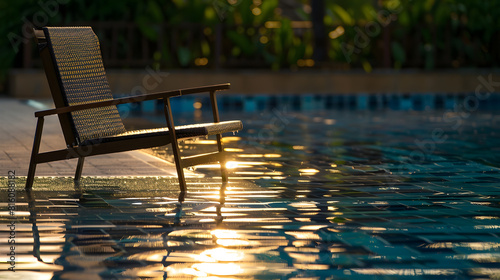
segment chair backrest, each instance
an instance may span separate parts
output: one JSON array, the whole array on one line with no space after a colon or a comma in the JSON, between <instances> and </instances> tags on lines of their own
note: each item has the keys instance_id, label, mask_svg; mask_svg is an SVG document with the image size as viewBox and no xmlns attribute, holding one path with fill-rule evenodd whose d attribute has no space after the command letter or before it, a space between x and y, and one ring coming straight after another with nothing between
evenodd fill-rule
<instances>
[{"instance_id":1,"label":"chair backrest","mask_svg":"<svg viewBox=\"0 0 500 280\"><path fill-rule=\"evenodd\" d=\"M38 38L40 50L55 106L60 107L82 104L113 99L102 61L99 42L97 37L90 27L42 27L45 38L41 40ZM126 132L117 108L114 104L113 106L104 107L73 112L69 114L58 115L67 145L75 145L86 140L95 139Z\"/></svg>"}]
</instances>

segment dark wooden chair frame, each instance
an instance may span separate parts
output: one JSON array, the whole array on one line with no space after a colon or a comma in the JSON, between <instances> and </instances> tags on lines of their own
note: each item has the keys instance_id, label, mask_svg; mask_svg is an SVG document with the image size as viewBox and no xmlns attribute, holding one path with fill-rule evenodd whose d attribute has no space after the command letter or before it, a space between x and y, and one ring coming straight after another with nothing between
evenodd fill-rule
<instances>
[{"instance_id":1,"label":"dark wooden chair frame","mask_svg":"<svg viewBox=\"0 0 500 280\"><path fill-rule=\"evenodd\" d=\"M37 164L69 159L78 158L74 181L80 181L85 157L155 147L171 144L173 152L180 189L179 202L184 201L187 188L183 168L205 163L220 162L223 184L228 182L227 170L225 166L226 158L222 143L222 134L216 134L218 152L211 153L181 158L175 126L169 98L198 93L209 93L214 123L220 122L216 96L217 91L230 89L230 83L174 90L109 100L70 106L60 105L54 97L56 108L35 112L37 122L33 146L25 189L32 189ZM111 142L97 142L90 145L79 145L75 144L72 130L66 122L64 116L76 111L113 105L141 102L150 100L163 100L165 117L169 133L168 138L164 135L151 137L146 141L141 138L134 138ZM39 153L45 116L58 115L67 145L66 149ZM62 94L56 75L51 55L45 46L46 40L44 33L40 30L33 30L37 42L53 97Z\"/></svg>"}]
</instances>

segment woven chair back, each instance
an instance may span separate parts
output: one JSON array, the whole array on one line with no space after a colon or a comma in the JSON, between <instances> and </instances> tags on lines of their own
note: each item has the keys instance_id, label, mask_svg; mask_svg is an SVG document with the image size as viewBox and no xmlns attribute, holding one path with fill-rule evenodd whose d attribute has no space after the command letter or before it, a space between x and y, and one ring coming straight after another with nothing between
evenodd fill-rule
<instances>
[{"instance_id":1,"label":"woven chair back","mask_svg":"<svg viewBox=\"0 0 500 280\"><path fill-rule=\"evenodd\" d=\"M62 97L65 106L77 105L113 99L102 61L99 40L90 27L45 27L43 29L52 58ZM116 105L104 107L71 112L70 120L77 143L88 140L101 138L126 132Z\"/></svg>"}]
</instances>

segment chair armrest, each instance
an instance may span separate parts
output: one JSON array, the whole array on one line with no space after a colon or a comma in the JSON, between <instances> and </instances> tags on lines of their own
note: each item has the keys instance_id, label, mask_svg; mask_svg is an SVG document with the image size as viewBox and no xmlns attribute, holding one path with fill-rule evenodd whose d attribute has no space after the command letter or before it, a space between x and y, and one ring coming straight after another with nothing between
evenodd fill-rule
<instances>
[{"instance_id":1,"label":"chair armrest","mask_svg":"<svg viewBox=\"0 0 500 280\"><path fill-rule=\"evenodd\" d=\"M216 123L220 122L217 105L216 97L215 93L219 90L225 90L230 88L230 83L226 83L224 84L219 84L215 85L205 86L191 88L179 89L180 96L190 94L209 92L210 94L210 99L212 107L212 111L215 124ZM175 127L169 98L167 99L165 104L164 111L168 128L170 129L171 133L173 133L175 138ZM216 137L220 138L220 134Z\"/></svg>"},{"instance_id":2,"label":"chair armrest","mask_svg":"<svg viewBox=\"0 0 500 280\"><path fill-rule=\"evenodd\" d=\"M205 86L190 88L180 89L181 95L193 94L207 92L214 92L220 90L225 90L230 88L230 83L227 83L223 84L219 84L215 85Z\"/></svg>"},{"instance_id":3,"label":"chair armrest","mask_svg":"<svg viewBox=\"0 0 500 280\"><path fill-rule=\"evenodd\" d=\"M35 112L35 117L41 117L51 115L59 114L88 109L122 104L138 102L150 100L167 98L184 95L191 94L207 92L216 92L214 91L229 89L230 87L230 83L216 85L199 87L168 91L128 97L121 98L110 100L70 106L52 109L40 111Z\"/></svg>"},{"instance_id":4,"label":"chair armrest","mask_svg":"<svg viewBox=\"0 0 500 280\"><path fill-rule=\"evenodd\" d=\"M213 119L215 123L221 122L220 121L219 114L216 97L216 93L218 90L222 90L229 89L230 87L230 83L224 83L226 84L222 84L207 86L205 86L193 88L181 89L181 95L200 93L205 92L209 92L210 94L210 101L212 109Z\"/></svg>"},{"instance_id":5,"label":"chair armrest","mask_svg":"<svg viewBox=\"0 0 500 280\"><path fill-rule=\"evenodd\" d=\"M174 90L172 91L168 91L127 97L84 104L70 106L52 109L40 111L35 112L35 117L41 117L51 115L66 113L82 110L102 107L122 104L139 102L144 101L151 100L168 98L182 95L180 90Z\"/></svg>"}]
</instances>

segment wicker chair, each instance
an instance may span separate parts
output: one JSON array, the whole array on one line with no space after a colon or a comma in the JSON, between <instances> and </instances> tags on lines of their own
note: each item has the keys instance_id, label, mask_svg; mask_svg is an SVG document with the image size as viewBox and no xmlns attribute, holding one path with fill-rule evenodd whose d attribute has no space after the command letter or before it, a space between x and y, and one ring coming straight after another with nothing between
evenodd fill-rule
<instances>
[{"instance_id":1,"label":"wicker chair","mask_svg":"<svg viewBox=\"0 0 500 280\"><path fill-rule=\"evenodd\" d=\"M56 109L35 112L37 124L26 184L27 190L32 188L37 164L74 158L78 158L74 181L80 180L85 157L91 156L160 146L172 144L180 189L179 201L183 202L187 187L183 168L203 163L220 162L223 183L229 180L225 166L225 156L222 145L222 133L238 131L243 128L240 120L220 122L216 98L216 91L229 89L229 84L225 84L169 91L117 99L113 99L103 66L98 39L90 27L45 27L40 30L33 30L37 42ZM157 99L163 100L167 127L158 129L126 131L116 105ZM190 94L206 92L210 94L214 123L198 124L175 127L170 104L170 98ZM60 150L40 153L39 149L43 128L44 116L57 115L63 132L67 148ZM178 141L182 139L201 137L216 134L218 151L213 153L181 158Z\"/></svg>"}]
</instances>

